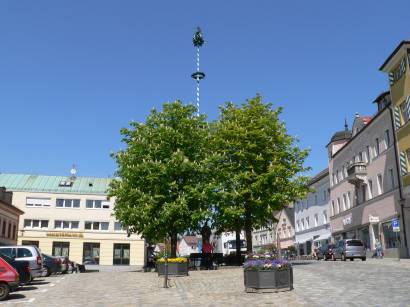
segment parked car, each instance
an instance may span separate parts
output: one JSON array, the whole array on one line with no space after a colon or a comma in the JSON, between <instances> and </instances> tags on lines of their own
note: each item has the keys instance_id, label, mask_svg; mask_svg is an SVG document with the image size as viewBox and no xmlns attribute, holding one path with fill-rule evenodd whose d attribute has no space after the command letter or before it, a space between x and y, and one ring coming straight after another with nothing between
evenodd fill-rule
<instances>
[{"instance_id":1,"label":"parked car","mask_svg":"<svg viewBox=\"0 0 410 307\"><path fill-rule=\"evenodd\" d=\"M32 280L36 277L41 277L43 269L42 262L41 251L35 246L25 245L23 246L0 246L0 253L12 258L16 261L28 261L30 266L30 273Z\"/></svg>"},{"instance_id":2,"label":"parked car","mask_svg":"<svg viewBox=\"0 0 410 307\"><path fill-rule=\"evenodd\" d=\"M335 244L328 244L328 245L324 247L323 258L326 262L329 259L335 260L334 253L335 248L336 248Z\"/></svg>"},{"instance_id":3,"label":"parked car","mask_svg":"<svg viewBox=\"0 0 410 307\"><path fill-rule=\"evenodd\" d=\"M62 262L60 258L58 257L51 256L46 254L42 254L43 260L44 260L43 265L44 268L46 272L46 275L44 276L50 276L51 274L55 274L61 272L62 272Z\"/></svg>"},{"instance_id":4,"label":"parked car","mask_svg":"<svg viewBox=\"0 0 410 307\"><path fill-rule=\"evenodd\" d=\"M8 263L18 272L19 276L19 283L20 285L29 284L31 281L30 266L28 261L16 261L12 258L2 254L0 254L0 257L3 259Z\"/></svg>"},{"instance_id":5,"label":"parked car","mask_svg":"<svg viewBox=\"0 0 410 307\"><path fill-rule=\"evenodd\" d=\"M0 300L4 300L8 297L9 293L15 291L19 286L19 275L18 273L7 261L0 257Z\"/></svg>"},{"instance_id":6,"label":"parked car","mask_svg":"<svg viewBox=\"0 0 410 307\"><path fill-rule=\"evenodd\" d=\"M335 259L341 259L342 261L346 261L346 259L349 259L353 262L354 258L359 258L363 261L367 260L366 259L366 250L362 241L357 239L345 239L337 242L336 248L334 253L335 257Z\"/></svg>"},{"instance_id":7,"label":"parked car","mask_svg":"<svg viewBox=\"0 0 410 307\"><path fill-rule=\"evenodd\" d=\"M68 257L64 256L54 256L60 259L61 261L61 271L64 275L65 274L68 272L69 268L69 262L70 262Z\"/></svg>"}]
</instances>

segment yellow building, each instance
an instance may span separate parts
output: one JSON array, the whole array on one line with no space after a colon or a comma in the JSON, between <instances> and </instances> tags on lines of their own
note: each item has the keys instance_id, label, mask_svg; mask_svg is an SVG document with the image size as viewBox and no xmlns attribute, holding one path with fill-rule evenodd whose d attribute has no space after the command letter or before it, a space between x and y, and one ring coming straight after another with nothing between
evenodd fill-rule
<instances>
[{"instance_id":1,"label":"yellow building","mask_svg":"<svg viewBox=\"0 0 410 307\"><path fill-rule=\"evenodd\" d=\"M380 70L388 74L389 78L391 98L394 117L394 122L397 139L399 155L399 162L402 180L404 194L410 195L410 68L410 41L402 41L393 52L386 60L380 68Z\"/></svg>"},{"instance_id":2,"label":"yellow building","mask_svg":"<svg viewBox=\"0 0 410 307\"><path fill-rule=\"evenodd\" d=\"M135 234L128 235L127 232L115 218L113 214L114 200L107 199L107 190L110 182L110 178L46 176L15 174L0 174L0 185L13 192L13 204L25 212L21 217L18 227L18 244L38 246L44 254L67 256L74 262L92 265L128 265L142 267L145 262L145 241Z\"/></svg>"}]
</instances>

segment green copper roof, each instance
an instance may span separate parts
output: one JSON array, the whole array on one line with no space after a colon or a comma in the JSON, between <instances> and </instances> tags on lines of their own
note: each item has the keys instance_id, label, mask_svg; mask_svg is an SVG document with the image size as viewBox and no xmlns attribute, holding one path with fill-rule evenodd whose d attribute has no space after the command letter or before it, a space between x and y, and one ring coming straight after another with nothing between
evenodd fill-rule
<instances>
[{"instance_id":1,"label":"green copper roof","mask_svg":"<svg viewBox=\"0 0 410 307\"><path fill-rule=\"evenodd\" d=\"M0 187L4 187L10 191L20 191L43 192L54 193L89 194L107 194L107 192L111 178L80 177L76 177L73 181L70 177L60 176L29 175L25 174L6 174L0 173ZM62 183L72 181L72 186L62 186Z\"/></svg>"}]
</instances>

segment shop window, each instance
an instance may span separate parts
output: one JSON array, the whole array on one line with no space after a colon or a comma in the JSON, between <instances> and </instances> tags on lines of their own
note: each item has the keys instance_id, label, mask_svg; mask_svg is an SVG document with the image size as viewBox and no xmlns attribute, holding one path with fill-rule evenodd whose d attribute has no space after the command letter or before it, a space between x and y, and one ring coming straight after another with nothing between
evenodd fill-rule
<instances>
[{"instance_id":1,"label":"shop window","mask_svg":"<svg viewBox=\"0 0 410 307\"><path fill-rule=\"evenodd\" d=\"M385 223L382 224L383 230L384 240L385 246L383 247L387 249L390 248L396 248L400 246L400 236L398 233L394 232L393 231L392 224L390 220L389 222Z\"/></svg>"},{"instance_id":2,"label":"shop window","mask_svg":"<svg viewBox=\"0 0 410 307\"><path fill-rule=\"evenodd\" d=\"M60 256L69 257L70 242L55 242L57 241L53 242L52 255L55 256Z\"/></svg>"},{"instance_id":3,"label":"shop window","mask_svg":"<svg viewBox=\"0 0 410 307\"><path fill-rule=\"evenodd\" d=\"M99 264L100 254L100 243L83 243L83 264Z\"/></svg>"},{"instance_id":4,"label":"shop window","mask_svg":"<svg viewBox=\"0 0 410 307\"><path fill-rule=\"evenodd\" d=\"M115 265L129 265L130 259L130 244L114 244L113 263Z\"/></svg>"}]
</instances>

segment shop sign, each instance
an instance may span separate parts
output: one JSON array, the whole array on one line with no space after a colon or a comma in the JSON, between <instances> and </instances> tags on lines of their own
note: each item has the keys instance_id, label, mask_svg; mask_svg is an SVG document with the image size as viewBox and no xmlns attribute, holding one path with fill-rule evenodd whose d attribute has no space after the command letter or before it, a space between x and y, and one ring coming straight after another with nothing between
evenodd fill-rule
<instances>
[{"instance_id":1,"label":"shop sign","mask_svg":"<svg viewBox=\"0 0 410 307\"><path fill-rule=\"evenodd\" d=\"M378 216L375 216L369 215L369 223L378 223L380 220Z\"/></svg>"},{"instance_id":2,"label":"shop sign","mask_svg":"<svg viewBox=\"0 0 410 307\"><path fill-rule=\"evenodd\" d=\"M400 232L400 228L399 221L398 219L394 219L393 221L392 219L392 226L393 232Z\"/></svg>"},{"instance_id":3,"label":"shop sign","mask_svg":"<svg viewBox=\"0 0 410 307\"><path fill-rule=\"evenodd\" d=\"M343 225L348 225L352 223L352 221L351 217L347 217L342 220Z\"/></svg>"},{"instance_id":4,"label":"shop sign","mask_svg":"<svg viewBox=\"0 0 410 307\"><path fill-rule=\"evenodd\" d=\"M81 233L63 232L47 232L46 235L48 237L66 237L79 238L83 238L83 234Z\"/></svg>"}]
</instances>

